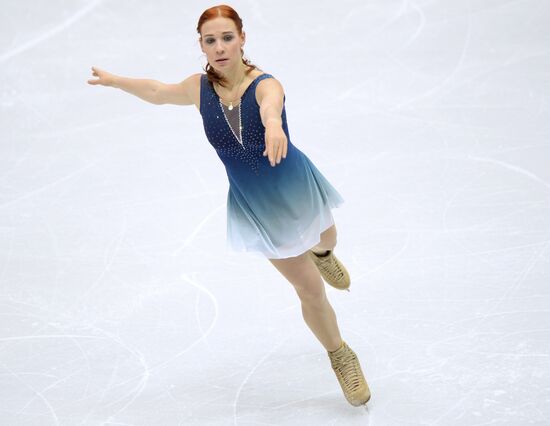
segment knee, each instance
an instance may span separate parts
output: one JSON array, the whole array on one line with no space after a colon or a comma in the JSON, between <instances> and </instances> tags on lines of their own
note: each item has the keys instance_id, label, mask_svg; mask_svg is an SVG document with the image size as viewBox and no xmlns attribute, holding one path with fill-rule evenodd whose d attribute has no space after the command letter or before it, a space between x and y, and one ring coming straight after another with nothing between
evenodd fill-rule
<instances>
[{"instance_id":1,"label":"knee","mask_svg":"<svg viewBox=\"0 0 550 426\"><path fill-rule=\"evenodd\" d=\"M322 279L318 279L320 280L314 282L309 285L298 286L294 286L297 294L303 304L311 306L321 305L326 299L326 294L324 286Z\"/></svg>"},{"instance_id":2,"label":"knee","mask_svg":"<svg viewBox=\"0 0 550 426\"><path fill-rule=\"evenodd\" d=\"M303 303L313 304L320 303L326 298L324 283L320 274L309 254L307 252L295 257L281 260L277 259L270 259L271 263L279 270L292 285L297 294Z\"/></svg>"}]
</instances>

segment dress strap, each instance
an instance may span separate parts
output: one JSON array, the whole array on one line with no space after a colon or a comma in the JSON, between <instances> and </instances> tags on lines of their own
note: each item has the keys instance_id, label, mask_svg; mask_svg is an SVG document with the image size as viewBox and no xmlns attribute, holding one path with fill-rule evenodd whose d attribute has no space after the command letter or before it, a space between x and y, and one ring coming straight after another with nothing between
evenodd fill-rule
<instances>
[{"instance_id":1,"label":"dress strap","mask_svg":"<svg viewBox=\"0 0 550 426\"><path fill-rule=\"evenodd\" d=\"M264 73L257 77L253 83L253 84L257 85L258 83L264 79L269 78L274 78L273 75L266 73Z\"/></svg>"},{"instance_id":2,"label":"dress strap","mask_svg":"<svg viewBox=\"0 0 550 426\"><path fill-rule=\"evenodd\" d=\"M256 80L251 84L253 84L257 85L260 81L266 78L275 78L272 74L266 73L264 73L256 78ZM286 101L286 94L283 94L283 105ZM255 92L255 87L254 90Z\"/></svg>"}]
</instances>

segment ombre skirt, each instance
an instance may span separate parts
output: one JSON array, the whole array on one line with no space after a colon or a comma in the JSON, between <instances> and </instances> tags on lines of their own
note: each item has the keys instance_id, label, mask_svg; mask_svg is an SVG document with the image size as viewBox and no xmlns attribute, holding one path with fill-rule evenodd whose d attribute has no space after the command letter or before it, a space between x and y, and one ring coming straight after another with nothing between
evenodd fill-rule
<instances>
[{"instance_id":1,"label":"ombre skirt","mask_svg":"<svg viewBox=\"0 0 550 426\"><path fill-rule=\"evenodd\" d=\"M320 242L320 234L334 224L334 219L330 209L339 207L345 201L339 193L320 172L305 154L288 141L286 158L281 158L281 162L272 167L267 156L262 158L260 162L259 174L250 173L244 168L226 168L230 184L227 197L227 247L236 252L249 252L272 259L279 259L297 256L312 248Z\"/></svg>"}]
</instances>

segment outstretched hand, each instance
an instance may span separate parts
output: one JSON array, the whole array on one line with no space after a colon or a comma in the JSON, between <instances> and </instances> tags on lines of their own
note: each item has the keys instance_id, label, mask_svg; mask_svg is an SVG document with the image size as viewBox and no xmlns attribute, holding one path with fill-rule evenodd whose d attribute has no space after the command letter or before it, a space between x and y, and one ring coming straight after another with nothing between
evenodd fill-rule
<instances>
[{"instance_id":1,"label":"outstretched hand","mask_svg":"<svg viewBox=\"0 0 550 426\"><path fill-rule=\"evenodd\" d=\"M91 73L95 76L99 78L97 79L91 79L87 81L89 84L94 85L98 85L109 86L113 85L114 75L98 68L92 66L91 68L93 72Z\"/></svg>"},{"instance_id":2,"label":"outstretched hand","mask_svg":"<svg viewBox=\"0 0 550 426\"><path fill-rule=\"evenodd\" d=\"M288 143L286 135L282 128L281 124L274 124L268 125L265 130L265 143L266 147L263 153L264 158L267 155L272 167L275 167L275 162L279 165L281 158L286 158L287 153Z\"/></svg>"}]
</instances>

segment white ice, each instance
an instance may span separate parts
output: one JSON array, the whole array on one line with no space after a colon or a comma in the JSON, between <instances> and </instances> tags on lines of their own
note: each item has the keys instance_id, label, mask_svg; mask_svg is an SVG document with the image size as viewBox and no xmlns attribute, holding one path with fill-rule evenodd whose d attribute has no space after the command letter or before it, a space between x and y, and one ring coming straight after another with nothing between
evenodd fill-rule
<instances>
[{"instance_id":1,"label":"white ice","mask_svg":"<svg viewBox=\"0 0 550 426\"><path fill-rule=\"evenodd\" d=\"M349 406L332 371L326 351L303 321L299 299L292 286L265 258L229 251L225 243L227 180L224 167L204 135L201 117L195 106L153 105L118 89L87 85L92 65L120 75L174 83L203 70L206 61L197 43L196 23L203 10L218 3L165 0L159 2L50 0L2 2L0 25L0 424L8 426L332 425L413 426L549 425L550 409L550 3L546 0L502 1L233 1L246 30L245 56L284 85L291 142L302 150L343 196L346 203L333 211L339 235L335 252L352 274L351 293L325 286L344 339L358 355L373 394L367 409Z\"/></svg>"}]
</instances>

